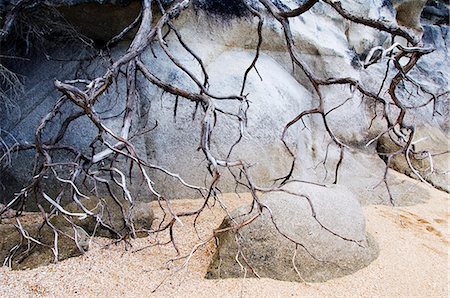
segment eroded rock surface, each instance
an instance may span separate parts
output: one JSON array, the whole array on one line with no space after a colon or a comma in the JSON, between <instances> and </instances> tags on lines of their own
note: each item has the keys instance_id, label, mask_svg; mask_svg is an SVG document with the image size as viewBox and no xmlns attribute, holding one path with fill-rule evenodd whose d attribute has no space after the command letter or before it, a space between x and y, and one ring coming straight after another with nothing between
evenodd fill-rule
<instances>
[{"instance_id":1,"label":"eroded rock surface","mask_svg":"<svg viewBox=\"0 0 450 298\"><path fill-rule=\"evenodd\" d=\"M262 203L268 206L271 212L264 208L262 216L240 230L238 235L231 231L220 234L218 251L214 256L207 273L206 278L235 278L244 276L244 272L235 258L238 252L237 240L245 258L240 255L238 260L247 269L247 276L254 276L247 262L256 273L261 277L290 281L320 282L350 274L366 266L378 256L378 248L373 238L366 233L364 217L360 206L355 196L344 187L339 186L325 187L307 184L292 183L286 187L289 191L307 196L313 206L314 212L305 197L279 192L263 196ZM224 228L241 223L255 214L255 210L249 214L249 206L236 210L232 215L232 220L226 218L220 228ZM280 232L305 247L298 246L290 240L283 236ZM271 213L276 226L272 223ZM316 220L311 214L316 214Z\"/></svg>"},{"instance_id":2,"label":"eroded rock surface","mask_svg":"<svg viewBox=\"0 0 450 298\"><path fill-rule=\"evenodd\" d=\"M275 179L288 174L291 160L280 139L284 125L301 112L317 105L311 85L301 71L292 72L291 62L287 54L281 25L268 18L263 28L262 52L257 64L259 75L254 71L250 72L245 91L250 101L248 125L242 141L235 149L231 157L244 159L249 163L256 183L267 186ZM133 130L156 127L147 134L139 135L133 140L138 154L143 160L162 166L186 179L189 184L208 185L210 180L203 153L197 150L199 142L201 113L198 109L194 120L195 104L164 93L140 77L138 85L141 96L133 124ZM373 46L387 46L391 39L384 33L345 21L323 3L317 3L310 12L292 20L291 25L297 49L319 78L350 77L359 80L373 92L377 92L383 79L386 64L382 62L363 70L362 61ZM174 22L187 43L203 60L210 76L210 92L219 95L239 92L245 70L253 59L258 39L255 20L250 17L233 13L214 2L201 6L202 1L196 1L194 7L186 11ZM386 189L377 186L383 177L384 165L381 159L377 159L376 142L366 146L373 138L386 129L379 106L358 95L353 96L350 88L338 87L322 87L327 110L344 103L343 107L327 115L332 132L351 149L346 150L338 181L355 191L363 204L377 203L390 204ZM59 96L53 85L54 79L71 79L80 69L82 77L95 77L103 74L109 66L109 59L97 58L87 62L79 60L90 56L91 52L83 52L76 43L47 52L48 57L36 54L31 61L14 63L16 73L26 76L25 87L26 93L8 115L0 120L0 126L16 139L3 138L9 142L31 143L40 120L51 108ZM423 42L436 48L435 52L422 58L411 76L428 91L441 96L436 102L417 109L410 109L406 118L407 124L417 124L418 129L431 125L448 141L448 101L445 94L449 85L449 41L448 26L424 25ZM330 144L321 119L312 115L292 128L287 135L288 144L298 155L293 177L323 183L333 183L334 169L339 159L339 148ZM0 171L0 202L7 202L30 181L34 152L28 151L12 156L11 165ZM157 44L141 58L161 80L192 90L196 89L188 77L172 64ZM108 127L118 130L123 123L115 117L125 109L126 84L119 80L101 100L96 108ZM239 137L238 123L228 116L219 115L213 134L211 152L226 159L232 145ZM389 2L376 0L361 0L356 2L342 1L342 5L353 13L395 23L395 11ZM173 198L198 197L198 192L183 187L177 180L156 171L150 173L157 192ZM63 141L84 151L96 135L96 128L83 117L73 123ZM201 68L175 40L173 36L168 36L167 41L173 54L194 73L201 78ZM128 186L138 200L150 200L151 196L138 173L130 173L135 181ZM410 97L405 89L399 88L398 93L409 100L408 106L419 106L428 100L428 96ZM225 192L234 190L235 184L228 172L224 170L219 188ZM129 8L136 4L124 7L117 6L117 19L132 20ZM128 48L126 41L112 49L111 58L114 62ZM236 103L220 102L217 107L224 111L237 112L240 106ZM49 177L46 189L48 194L56 196L60 185ZM101 35L105 26L92 17L89 28ZM411 185L393 184L393 193L404 194L411 190ZM83 20L75 17L70 20L76 25L83 25ZM76 109L68 106L64 110L66 116ZM290 1L282 1L287 8L297 5ZM425 144L437 149L430 138ZM107 194L106 190L98 187L99 194ZM82 191L88 192L94 187L90 185ZM399 112L394 110L389 113L393 117ZM449 171L443 165L438 171ZM413 202L426 199L426 194ZM129 163L122 166L128 170ZM47 131L48 136L55 131Z\"/></svg>"},{"instance_id":3,"label":"eroded rock surface","mask_svg":"<svg viewBox=\"0 0 450 298\"><path fill-rule=\"evenodd\" d=\"M448 158L445 153L449 151L449 145L447 137L438 129L429 126L421 128L417 131L416 136L413 141L412 149L419 154L409 153L410 162L413 167L421 177L435 187L442 190L449 192L449 183ZM396 154L390 159L390 167L401 173L403 173L414 178L419 179L419 177L413 172L408 163L403 152ZM378 142L378 146L377 150L383 159L387 162L387 157L397 152L402 151L400 147L396 144L387 136L383 136Z\"/></svg>"},{"instance_id":4,"label":"eroded rock surface","mask_svg":"<svg viewBox=\"0 0 450 298\"><path fill-rule=\"evenodd\" d=\"M134 235L141 237L149 235L144 231L150 229L154 218L150 203L138 202L131 211L127 202L121 202L123 210L112 198L108 197L101 199L93 197L89 198L81 198L80 202L88 210L94 214L94 216L83 218L72 217L70 223L62 213L50 218L49 224L44 224L40 213L27 213L19 217L19 222L14 219L14 213L7 217L4 213L0 225L0 262L6 261L5 265L10 266L14 269L28 269L49 264L69 258L79 256L88 250L91 237L99 236L117 239L125 235L127 229L131 228L130 223L126 223L125 218L131 214L133 219ZM78 213L83 212L82 208L74 202L64 207L67 212ZM27 235L34 238L40 245L30 239L30 242L18 231L19 223ZM53 228L58 231L57 246L57 260L55 256L55 234ZM11 252L15 252L12 259L5 259L10 256ZM102 221L103 225L98 222L97 217Z\"/></svg>"},{"instance_id":5,"label":"eroded rock surface","mask_svg":"<svg viewBox=\"0 0 450 298\"><path fill-rule=\"evenodd\" d=\"M56 225L59 230L58 237L57 248L58 258L55 257L55 244L54 246L55 236L54 231L47 225L42 225L42 218L38 218L34 216L27 215L28 219L21 218L21 225L27 236L32 237L41 244L38 244L32 240L28 241L17 228L18 224L16 221L0 223L0 262L15 269L30 269L60 261L73 257L79 256L89 249L90 236L82 229L66 225Z\"/></svg>"},{"instance_id":6,"label":"eroded rock surface","mask_svg":"<svg viewBox=\"0 0 450 298\"><path fill-rule=\"evenodd\" d=\"M150 230L154 217L150 203L140 202L136 202L134 207L130 210L130 204L126 201L122 201L116 202L113 198L109 197L101 198L92 197L80 199L80 203L88 210L94 214L94 216L90 216L84 219L74 219L73 223L79 226L91 235L115 238L125 235L126 229L131 229L131 223L125 220L132 217L134 230L139 232L138 235L144 236L149 235L142 230ZM83 212L83 208L74 201L64 207L68 212L77 213ZM53 222L61 224L68 224L62 216L55 217ZM103 224L98 223L97 217Z\"/></svg>"}]
</instances>

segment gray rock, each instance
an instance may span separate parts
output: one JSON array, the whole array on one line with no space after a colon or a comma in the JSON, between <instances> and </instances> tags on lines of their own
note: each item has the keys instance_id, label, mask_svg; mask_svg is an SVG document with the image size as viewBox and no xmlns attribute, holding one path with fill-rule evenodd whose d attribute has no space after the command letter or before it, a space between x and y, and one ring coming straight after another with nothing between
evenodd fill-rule
<instances>
[{"instance_id":1,"label":"gray rock","mask_svg":"<svg viewBox=\"0 0 450 298\"><path fill-rule=\"evenodd\" d=\"M433 24L435 24L448 25L449 21L449 2L444 0L429 0L423 10L422 15L422 19Z\"/></svg>"},{"instance_id":2,"label":"gray rock","mask_svg":"<svg viewBox=\"0 0 450 298\"><path fill-rule=\"evenodd\" d=\"M60 261L73 257L79 256L89 249L89 244L90 236L82 229L76 228L66 225L56 227L60 230L58 240L58 257L56 261L52 248L54 248L55 235L52 229L47 225L42 225L39 220L33 219L23 219L28 216L26 214L21 220L23 228L27 231L28 235L41 242L44 245L36 245L33 241L28 242L25 238L22 237L18 230L14 225L16 223L0 223L0 260L2 264L10 254L13 249L18 245L17 249L10 259L4 264L18 270L30 269ZM76 237L77 242L73 241Z\"/></svg>"},{"instance_id":3,"label":"gray rock","mask_svg":"<svg viewBox=\"0 0 450 298\"><path fill-rule=\"evenodd\" d=\"M245 262L250 265L259 276L281 280L294 281L320 282L350 274L368 265L378 256L378 248L374 240L365 230L365 222L361 208L355 196L344 187L334 186L327 188L309 184L292 183L285 186L288 190L308 197L313 205L318 222L314 219L310 205L304 197L283 193L271 193L263 197L262 202L271 210L276 227L286 236L304 246L298 246L296 250L296 244L279 233L272 222L270 214L265 208L262 216L240 230L238 235L231 231L220 234L218 239L219 247L208 269L206 278L219 278L242 277L244 273L235 258L238 251L236 238L246 260L240 255L238 260L248 271L248 276L255 276ZM232 214L233 220L226 218L220 228L224 228L241 223L255 214L255 210L249 214L249 206L237 210ZM295 267L292 262L296 251ZM347 240L342 239L334 234L339 235Z\"/></svg>"},{"instance_id":4,"label":"gray rock","mask_svg":"<svg viewBox=\"0 0 450 298\"><path fill-rule=\"evenodd\" d=\"M276 21L266 18L263 34L262 53L256 65L261 78L252 69L245 90L250 101L248 126L242 142L235 148L232 158L242 158L252 165L251 172L256 183L267 187L275 179L288 174L291 160L279 139L284 125L301 112L317 106L317 100L311 91L311 85L301 71L292 72L292 66L286 51L282 29ZM154 87L140 77L138 84L140 95L139 115L133 121L133 134L142 126L149 128L159 123L155 129L134 139L138 155L145 160L177 173L189 183L202 186L210 182L205 157L198 149L200 134L201 108L195 120L191 118L196 105L179 98L176 121L174 115L175 98ZM365 70L360 68L361 60L372 47L391 41L385 34L345 21L323 3L318 3L311 12L290 21L297 49L319 77L352 77L359 80L370 90L376 93L384 76L386 63L379 63ZM254 57L257 37L254 20L230 14L226 22L198 6L198 11L191 9L184 12L174 22L187 43L203 60L210 76L210 92L219 95L239 93L244 71ZM383 162L378 158L374 147L366 147L367 142L387 128L380 116L371 124L376 108L370 99L352 95L348 87L322 87L327 111L346 101L344 106L328 115L329 126L340 140L358 151L346 150L340 182L359 194L361 203L389 203L386 190L379 186L375 191L370 188L378 184L383 176ZM77 69L83 69L82 77L93 77L103 74L109 65L107 60L99 58L84 64L75 60L87 56L73 54L80 50L69 44L68 48L47 53L53 57L67 57L75 61L48 61L43 58L17 63L18 73L27 75L26 92L15 110L6 117L0 119L0 126L22 143L33 142L35 129L41 119L52 107L59 95L51 84L54 79L73 79ZM321 120L313 116L304 118L305 126L298 122L288 133L289 144L298 154L294 177L322 183L333 182L334 166L339 158L339 149L330 145ZM449 43L448 26L427 26L424 33L424 42L435 47L436 51L420 59L417 71L412 71L410 75L430 92L443 95L448 88L450 61L447 48ZM0 202L6 203L29 182L34 154L33 150L12 155L11 166L0 170ZM185 74L171 64L158 45L154 46L143 54L142 59L160 79L191 90L196 90ZM432 104L416 110L409 109L406 118L407 123L436 126L448 140L448 101L442 95L435 104L436 114ZM109 128L120 129L122 121L112 117L124 111L125 84L119 79L109 93L104 95L96 106ZM221 158L225 159L231 146L238 137L238 126L234 120L219 113L212 137L212 152ZM342 1L353 13L395 22L392 9L381 0ZM173 198L198 198L198 192L184 188L177 180L155 171L149 173L158 193ZM72 124L63 142L85 151L97 132L85 117ZM104 26L104 19L89 17L92 22L98 21L98 27L88 24L89 28L101 35L108 35L103 31L122 26L132 18L134 3L124 9L118 6L111 10L111 14L117 13L117 22L110 26L107 10L103 7L108 26ZM199 65L170 35L167 39L171 52L193 73L202 78ZM134 182L129 188L138 200L151 200L152 196L145 188L138 172L132 172ZM219 187L223 192L234 191L235 184L230 174L224 169ZM398 94L408 99L408 105L422 105L429 95L411 96L399 87ZM44 186L47 193L54 197L61 186L49 177ZM219 100L218 108L228 112L238 112L238 104ZM87 8L83 5L72 11L74 24L82 26L86 22L76 10ZM111 50L113 62L127 49L124 43ZM98 196L108 195L105 189L97 188L98 193L88 193L94 188L90 185L83 190L86 194ZM409 187L398 184L395 193L408 193ZM67 105L63 113L69 113L74 110ZM326 169L320 165L327 154ZM424 200L428 196L424 195L413 202ZM393 118L398 111L393 108L391 112ZM211 2L208 7L213 9L216 2ZM60 124L56 118L53 126ZM49 128L46 135L53 133ZM123 169L129 168L124 162ZM71 199L64 198L66 204Z\"/></svg>"},{"instance_id":5,"label":"gray rock","mask_svg":"<svg viewBox=\"0 0 450 298\"><path fill-rule=\"evenodd\" d=\"M390 169L386 178L390 190L392 194L393 203L390 200L387 188L383 180L386 166L382 159L378 157L375 153L369 154L350 150L346 152L339 174L338 183L347 187L358 197L359 201L362 205L383 205L408 206L426 202L431 198L432 194L417 181L403 176ZM333 177L333 168L329 166L329 176ZM331 183L330 179L326 180Z\"/></svg>"},{"instance_id":6,"label":"gray rock","mask_svg":"<svg viewBox=\"0 0 450 298\"><path fill-rule=\"evenodd\" d=\"M416 135L413 141L413 149L420 154L415 155L411 153L409 155L413 168L418 172L421 177L437 188L447 192L450 191L449 182L449 168L448 157L449 147L448 138L438 129L429 126L425 127L421 127L417 130ZM415 179L420 179L409 166L404 154L400 153L391 158L390 167ZM381 155L386 161L386 154L391 154L397 152L401 149L398 145L394 143L388 135L384 135L379 139L377 149Z\"/></svg>"},{"instance_id":7,"label":"gray rock","mask_svg":"<svg viewBox=\"0 0 450 298\"><path fill-rule=\"evenodd\" d=\"M119 201L120 205L111 197L100 198L92 197L88 198L81 198L80 203L95 215L82 219L72 218L73 223L79 226L89 234L95 236L99 236L115 238L123 236L132 229L131 224L137 232L137 236L147 236L144 230L149 230L154 219L154 215L150 203L140 202L136 202L131 210L130 205L128 201ZM83 212L82 208L75 202L72 202L63 208L69 212L76 213ZM68 225L67 221L62 216L58 216L52 219L52 222L58 225ZM124 222L129 215L133 222ZM101 223L97 220L97 216Z\"/></svg>"},{"instance_id":8,"label":"gray rock","mask_svg":"<svg viewBox=\"0 0 450 298\"><path fill-rule=\"evenodd\" d=\"M28 269L49 264L69 258L79 256L88 250L91 237L98 236L117 238L124 236L127 230L121 208L112 198L100 199L93 197L88 199L83 198L79 201L88 209L101 219L108 228L102 225L98 223L95 217L88 217L84 219L71 218L72 224L61 213L50 218L50 223L59 231L58 244L58 256L57 261L53 252L55 237L54 231L47 224L42 225L43 221L39 214L27 213L19 218L25 231L32 237L40 241L43 245L37 245L31 241L29 248L27 239L22 238L16 226L15 218L8 216L2 216L0 223L0 262L4 261L10 254L11 250L18 245L18 247L10 261L5 264L15 269ZM150 203L137 202L131 211L128 204L122 202L125 214L131 214L136 236L143 237L149 235L144 231L150 229L154 218ZM73 202L63 208L70 212L81 212L81 208Z\"/></svg>"}]
</instances>

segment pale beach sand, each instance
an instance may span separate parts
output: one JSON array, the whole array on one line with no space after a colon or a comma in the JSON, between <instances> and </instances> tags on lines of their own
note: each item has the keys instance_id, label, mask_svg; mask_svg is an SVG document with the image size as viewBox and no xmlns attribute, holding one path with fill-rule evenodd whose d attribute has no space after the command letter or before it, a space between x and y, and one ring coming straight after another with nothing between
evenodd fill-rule
<instances>
[{"instance_id":1,"label":"pale beach sand","mask_svg":"<svg viewBox=\"0 0 450 298\"><path fill-rule=\"evenodd\" d=\"M32 270L20 271L12 271L5 267L0 268L0 297L48 296L63 297L144 297L149 296L166 297L292 297L319 296L323 297L354 296L367 297L371 296L398 297L449 297L449 227L450 215L448 194L424 186L432 193L432 199L423 204L406 207L372 206L364 207L368 232L374 236L380 247L380 256L367 267L351 275L323 283L304 284L265 279L241 279L207 280L203 278L214 250L212 243L200 249L194 256L187 267L174 275L170 275L181 263L166 265L166 261L175 255L175 251L171 245L140 249L152 243L151 237L133 240L126 251L123 243L103 248L109 240L97 238L93 240L90 251L82 256ZM223 220L224 213L216 206L200 216L197 228L200 235L204 237ZM184 229L178 224L175 233L176 240L182 252L186 253L199 241L193 229ZM224 200L231 209L250 201L248 194L238 198L234 195L225 195ZM193 208L202 202L195 200L180 200L173 203L175 208ZM155 293L151 292L166 276L170 276ZM184 220L187 228L192 221Z\"/></svg>"}]
</instances>

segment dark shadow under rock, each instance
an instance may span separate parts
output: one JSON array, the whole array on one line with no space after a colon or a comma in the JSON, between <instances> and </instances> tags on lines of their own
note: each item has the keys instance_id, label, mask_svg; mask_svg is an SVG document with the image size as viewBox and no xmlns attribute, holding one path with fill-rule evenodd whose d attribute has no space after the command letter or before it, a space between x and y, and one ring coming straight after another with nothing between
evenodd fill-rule
<instances>
[{"instance_id":1,"label":"dark shadow under rock","mask_svg":"<svg viewBox=\"0 0 450 298\"><path fill-rule=\"evenodd\" d=\"M279 192L265 195L262 200L272 212L274 221L279 230L278 232L272 221L268 209L264 209L262 216L240 230L238 235L231 231L225 232L219 235L219 247L208 269L206 278L235 278L244 276L244 272L236 259L238 251L237 239L242 252L238 259L247 272L247 277L255 276L252 269L261 277L290 281L321 282L350 274L367 266L378 256L378 246L372 237L365 232L365 220L360 206L355 196L344 187L339 186L323 187L309 184L291 183L286 188L296 193L306 195L310 200L315 212L317 220L312 216L313 212L305 197ZM232 214L233 220L225 219L220 228L224 228L241 223L255 214L255 209L249 214L249 206L237 210ZM296 244L288 238L300 243L296 249ZM289 238L284 237L280 231Z\"/></svg>"}]
</instances>

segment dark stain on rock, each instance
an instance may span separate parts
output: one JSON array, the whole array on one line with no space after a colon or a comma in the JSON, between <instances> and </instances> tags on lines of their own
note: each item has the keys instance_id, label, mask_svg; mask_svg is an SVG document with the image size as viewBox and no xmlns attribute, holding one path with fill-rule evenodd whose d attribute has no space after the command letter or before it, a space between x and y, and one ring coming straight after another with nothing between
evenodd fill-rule
<instances>
[{"instance_id":1,"label":"dark stain on rock","mask_svg":"<svg viewBox=\"0 0 450 298\"><path fill-rule=\"evenodd\" d=\"M249 15L249 12L247 8L241 0L228 0L224 1L218 0L211 0L207 1L203 0L194 0L193 2L195 9L200 9L218 16L229 17L244 17Z\"/></svg>"}]
</instances>

